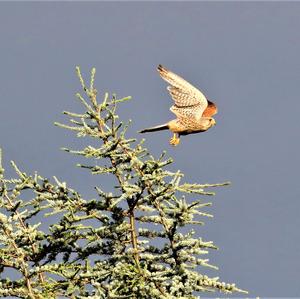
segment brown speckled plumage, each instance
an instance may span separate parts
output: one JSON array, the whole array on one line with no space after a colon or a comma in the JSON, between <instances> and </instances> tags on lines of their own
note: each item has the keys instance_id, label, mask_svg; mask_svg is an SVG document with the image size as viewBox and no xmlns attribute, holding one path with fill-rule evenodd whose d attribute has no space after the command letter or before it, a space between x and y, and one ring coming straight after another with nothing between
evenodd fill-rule
<instances>
[{"instance_id":1,"label":"brown speckled plumage","mask_svg":"<svg viewBox=\"0 0 300 299\"><path fill-rule=\"evenodd\" d=\"M175 145L179 144L179 140L180 135L186 135L206 131L215 124L215 120L211 117L218 112L215 104L207 100L203 93L188 82L179 76L160 65L158 67L158 72L163 79L170 84L167 88L175 103L170 109L175 114L177 118L163 125L149 128L142 130L141 133L162 130L168 129L174 133L174 137L170 140L170 144ZM178 137L175 135L178 134Z\"/></svg>"}]
</instances>

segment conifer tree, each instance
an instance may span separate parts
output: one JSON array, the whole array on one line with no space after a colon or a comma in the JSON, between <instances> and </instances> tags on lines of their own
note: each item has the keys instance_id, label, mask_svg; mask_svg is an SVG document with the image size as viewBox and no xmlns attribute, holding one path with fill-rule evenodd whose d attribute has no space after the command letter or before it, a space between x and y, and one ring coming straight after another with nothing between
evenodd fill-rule
<instances>
[{"instance_id":1,"label":"conifer tree","mask_svg":"<svg viewBox=\"0 0 300 299\"><path fill-rule=\"evenodd\" d=\"M89 87L83 79L78 66L77 73L84 93L75 95L82 104L85 111L80 114L65 111L64 114L69 117L70 124L54 123L59 127L72 131L79 137L91 137L97 142L97 146L87 146L79 150L63 148L68 153L85 157L87 162L78 166L98 176L112 176L116 182L107 193L101 185L95 187L95 198L86 199L75 190L57 178L48 179L36 173L28 174L11 161L17 178L6 178L4 169L0 161L0 297L12 296L22 298L134 298L138 299L155 298L196 298L199 292L218 291L229 293L244 292L233 284L221 282L204 274L206 268L218 268L209 263L207 256L209 250L218 248L210 241L205 241L194 234L198 227L203 224L203 217L212 217L205 209L212 204L204 199L215 194L208 189L229 184L192 184L183 182L183 175L180 171L172 172L168 170L168 165L174 162L163 152L159 158L153 157L143 145L143 140L139 142L126 136L128 126L119 121L116 111L118 105L130 99L129 97L119 99L114 95L105 94L102 102L98 101L97 91L94 87L95 69L92 69Z\"/></svg>"}]
</instances>

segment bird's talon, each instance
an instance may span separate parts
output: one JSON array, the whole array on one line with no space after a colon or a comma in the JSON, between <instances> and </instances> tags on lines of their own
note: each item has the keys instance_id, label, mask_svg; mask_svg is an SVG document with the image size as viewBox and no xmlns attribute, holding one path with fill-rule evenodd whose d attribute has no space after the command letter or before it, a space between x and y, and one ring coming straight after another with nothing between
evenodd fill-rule
<instances>
[{"instance_id":1,"label":"bird's talon","mask_svg":"<svg viewBox=\"0 0 300 299\"><path fill-rule=\"evenodd\" d=\"M177 146L180 142L180 138L178 138L174 133L174 135L170 140L170 145L175 146Z\"/></svg>"}]
</instances>

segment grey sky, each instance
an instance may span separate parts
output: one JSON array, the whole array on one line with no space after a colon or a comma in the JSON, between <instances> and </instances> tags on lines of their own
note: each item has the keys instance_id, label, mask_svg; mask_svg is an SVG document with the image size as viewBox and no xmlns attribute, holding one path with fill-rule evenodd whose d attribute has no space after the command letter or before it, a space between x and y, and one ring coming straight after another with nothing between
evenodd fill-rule
<instances>
[{"instance_id":1,"label":"grey sky","mask_svg":"<svg viewBox=\"0 0 300 299\"><path fill-rule=\"evenodd\" d=\"M165 149L177 162L171 167L184 171L186 181L206 183L232 181L232 186L217 190L211 211L215 216L213 220L208 220L200 233L204 237L214 241L221 250L210 254L210 261L220 267L220 271L210 273L250 291L250 296L299 297L300 249L299 229L300 225L299 139L300 19L300 3L212 2L98 3L56 3L2 3L0 7L1 66L0 73L0 137L6 163L12 159L28 172L36 170L46 176L56 175L84 194L93 195L91 186L99 184L98 178L75 168L76 158L59 151L59 147L71 145L78 148L80 143L71 134L53 126L53 121L65 119L59 114L63 110L81 111L74 95L80 87L75 74L75 65L79 64L86 75L93 65L97 68L96 84L100 93L105 91L116 92L120 97L130 95L134 98L119 111L121 119L134 119L129 135L147 138L146 146L156 154ZM167 93L165 83L157 76L156 67L159 62L196 85L212 100L218 104L217 126L205 133L183 137L181 145L174 149L167 144L171 133L163 132L139 136L136 131L150 125L159 124L173 117L169 109L172 102Z\"/></svg>"}]
</instances>

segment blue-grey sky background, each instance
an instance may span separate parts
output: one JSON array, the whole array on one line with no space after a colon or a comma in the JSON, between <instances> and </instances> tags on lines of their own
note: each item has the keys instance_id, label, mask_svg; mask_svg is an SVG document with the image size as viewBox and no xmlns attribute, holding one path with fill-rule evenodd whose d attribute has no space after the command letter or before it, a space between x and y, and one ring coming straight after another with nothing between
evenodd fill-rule
<instances>
[{"instance_id":1,"label":"blue-grey sky background","mask_svg":"<svg viewBox=\"0 0 300 299\"><path fill-rule=\"evenodd\" d=\"M14 160L27 172L37 170L44 176L56 175L87 196L94 195L93 186L104 182L74 166L78 159L59 150L63 146L79 147L79 143L70 132L54 127L53 122L65 120L60 113L64 110L83 111L74 94L81 89L75 74L75 65L80 65L87 79L91 67L95 66L97 70L96 85L101 95L104 91L115 92L121 97L130 95L134 98L119 110L120 118L134 120L129 134L137 138L146 137L146 146L157 155L164 149L176 160L171 169L179 169L184 172L186 181L205 183L232 181L232 186L218 189L209 212L214 213L214 219L208 219L199 234L209 240L213 240L220 250L209 254L210 262L218 266L221 270L208 272L249 291L249 296L272 297L300 297L300 247L299 229L300 225L299 139L300 39L300 3L218 2L142 2L39 3L35 2L15 3L1 2L0 7L1 66L0 73L0 138L7 169L9 160ZM148 126L162 123L173 117L169 109L172 102L167 93L165 84L156 73L156 66L160 63L181 75L199 88L218 105L217 126L205 133L183 137L179 147L173 148L167 143L172 134L166 131L140 136L136 131Z\"/></svg>"}]
</instances>

